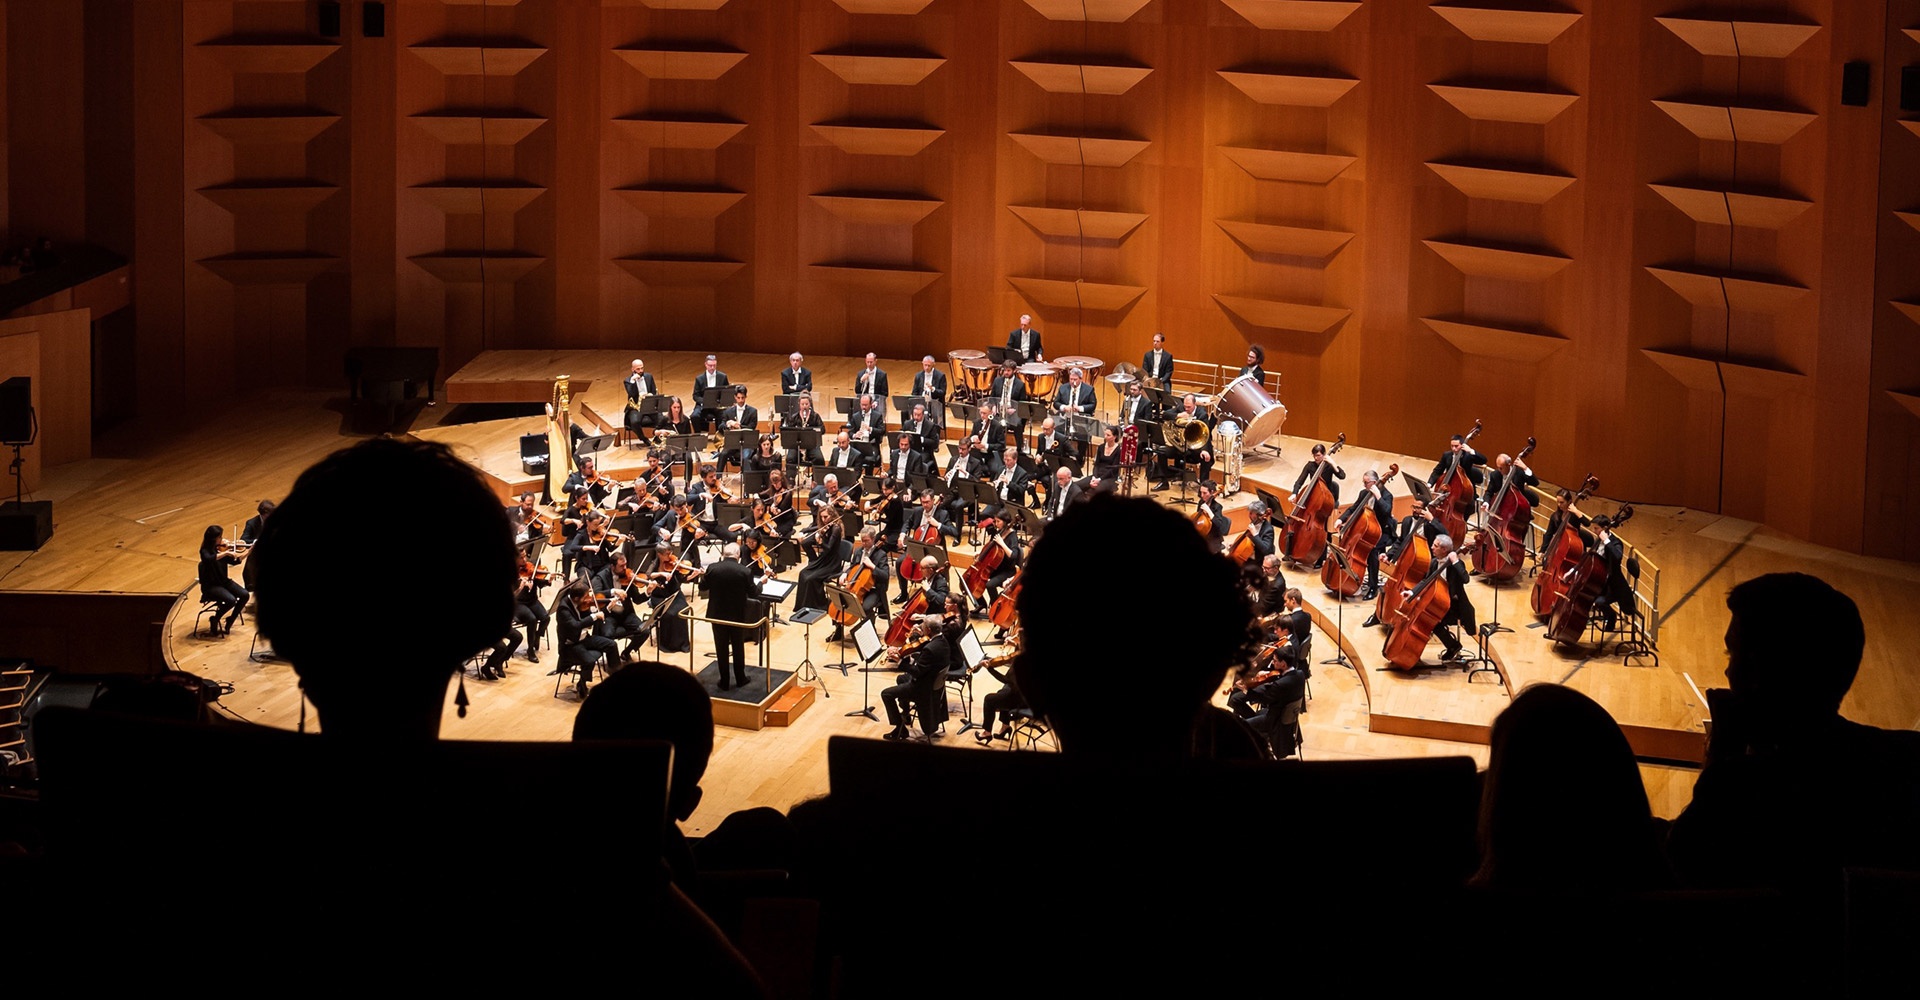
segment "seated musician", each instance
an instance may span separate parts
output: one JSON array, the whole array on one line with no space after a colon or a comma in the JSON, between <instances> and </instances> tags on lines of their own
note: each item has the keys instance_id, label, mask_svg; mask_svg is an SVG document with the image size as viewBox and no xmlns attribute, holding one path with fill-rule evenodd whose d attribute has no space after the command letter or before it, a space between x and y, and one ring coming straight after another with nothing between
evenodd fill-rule
<instances>
[{"instance_id":1,"label":"seated musician","mask_svg":"<svg viewBox=\"0 0 1920 1000\"><path fill-rule=\"evenodd\" d=\"M1487 459L1473 448L1463 435L1457 434L1451 436L1448 450L1439 457L1428 481L1429 487L1437 489L1444 485L1440 480L1456 462L1464 470L1469 480L1477 489L1482 483L1484 476L1482 468L1487 465Z\"/></svg>"},{"instance_id":2,"label":"seated musician","mask_svg":"<svg viewBox=\"0 0 1920 1000\"><path fill-rule=\"evenodd\" d=\"M908 739L907 708L909 702L918 708L922 731L931 739L944 720L937 717L941 691L952 656L951 644L943 628L940 615L923 615L915 628L914 638L902 652L890 652L888 656L898 656L903 672L896 683L881 692L888 722L894 727L882 737L894 741Z\"/></svg>"},{"instance_id":3,"label":"seated musician","mask_svg":"<svg viewBox=\"0 0 1920 1000\"><path fill-rule=\"evenodd\" d=\"M1001 686L998 690L985 694L981 701L983 714L981 727L975 738L977 742L986 745L995 740L1010 741L1015 713L1030 708L1018 687L1010 667L995 663L996 658L984 661L981 665ZM995 729L996 718L1001 724Z\"/></svg>"},{"instance_id":4,"label":"seated musician","mask_svg":"<svg viewBox=\"0 0 1920 1000\"><path fill-rule=\"evenodd\" d=\"M632 493L627 495L619 504L619 509L629 520L629 525L638 525L642 532L655 520L660 512L666 509L672 496L671 473L662 466L660 458L655 452L648 452L645 469L635 480Z\"/></svg>"},{"instance_id":5,"label":"seated musician","mask_svg":"<svg viewBox=\"0 0 1920 1000\"><path fill-rule=\"evenodd\" d=\"M1271 517L1271 510L1263 500L1256 499L1248 505L1249 522L1248 533L1254 548L1255 560L1264 561L1265 557L1276 553L1276 543L1274 526Z\"/></svg>"},{"instance_id":6,"label":"seated musician","mask_svg":"<svg viewBox=\"0 0 1920 1000\"><path fill-rule=\"evenodd\" d=\"M1592 611L1600 615L1603 628L1610 630L1616 627L1618 607L1633 613L1633 583L1626 572L1624 564L1624 543L1612 533L1613 519L1605 514L1592 519L1592 530L1578 529L1589 559L1597 559L1605 565L1607 572L1605 589L1593 605Z\"/></svg>"},{"instance_id":7,"label":"seated musician","mask_svg":"<svg viewBox=\"0 0 1920 1000\"><path fill-rule=\"evenodd\" d=\"M652 526L656 543L665 546L676 560L685 559L695 566L701 565L700 542L707 536L700 524L687 495L678 493L671 498L668 508L661 513Z\"/></svg>"},{"instance_id":8,"label":"seated musician","mask_svg":"<svg viewBox=\"0 0 1920 1000\"><path fill-rule=\"evenodd\" d=\"M747 404L748 389L744 384L734 386L733 393L734 403L720 413L720 427L723 432L757 431L759 416L756 408ZM716 458L723 470L731 465L745 469L746 450L729 450L722 448Z\"/></svg>"},{"instance_id":9,"label":"seated musician","mask_svg":"<svg viewBox=\"0 0 1920 1000\"><path fill-rule=\"evenodd\" d=\"M833 447L826 456L825 466L860 471L864 466L865 456L854 448L849 433L842 430L835 438Z\"/></svg>"},{"instance_id":10,"label":"seated musician","mask_svg":"<svg viewBox=\"0 0 1920 1000\"><path fill-rule=\"evenodd\" d=\"M730 384L727 375L717 369L717 358L710 353L704 359L704 369L695 379L692 396L694 410L691 416L693 425L703 433L712 427L720 412L720 406L707 407L704 397L704 390L723 388Z\"/></svg>"},{"instance_id":11,"label":"seated musician","mask_svg":"<svg viewBox=\"0 0 1920 1000\"><path fill-rule=\"evenodd\" d=\"M244 556L235 544L223 540L224 530L219 524L206 527L199 553L198 578L202 603L216 603L218 609L213 613L210 628L212 635L231 633L234 622L238 619L250 598L249 590L231 581L227 568L241 563Z\"/></svg>"},{"instance_id":12,"label":"seated musician","mask_svg":"<svg viewBox=\"0 0 1920 1000\"><path fill-rule=\"evenodd\" d=\"M256 515L245 522L241 532L240 541L249 546L258 541L264 529L266 522L276 508L274 501L263 499L256 505ZM523 498L522 506L530 506L524 501L532 494L525 494Z\"/></svg>"},{"instance_id":13,"label":"seated musician","mask_svg":"<svg viewBox=\"0 0 1920 1000\"><path fill-rule=\"evenodd\" d=\"M824 419L813 409L811 393L803 393L798 396L794 411L788 415L782 424L782 428L809 429L824 434ZM821 464L822 458L819 448L815 446L803 450L796 448L789 451L786 462L790 468L798 465L815 466Z\"/></svg>"},{"instance_id":14,"label":"seated musician","mask_svg":"<svg viewBox=\"0 0 1920 1000\"><path fill-rule=\"evenodd\" d=\"M881 479L879 486L879 493L862 506L868 521L878 518L879 538L876 545L882 550L891 553L896 551L895 541L903 532L906 515L905 491L893 479Z\"/></svg>"},{"instance_id":15,"label":"seated musician","mask_svg":"<svg viewBox=\"0 0 1920 1000\"><path fill-rule=\"evenodd\" d=\"M525 491L520 496L516 505L507 508L506 513L514 536L515 546L535 560L547 542L548 528L544 523L547 517L537 506L535 494Z\"/></svg>"},{"instance_id":16,"label":"seated musician","mask_svg":"<svg viewBox=\"0 0 1920 1000\"><path fill-rule=\"evenodd\" d=\"M565 553L578 575L589 579L610 564L613 554L624 542L624 538L611 531L609 518L603 511L593 510L586 515L586 527L572 536L565 545Z\"/></svg>"},{"instance_id":17,"label":"seated musician","mask_svg":"<svg viewBox=\"0 0 1920 1000\"><path fill-rule=\"evenodd\" d=\"M788 486L784 473L779 470L770 472L766 491L759 495L774 518L776 532L782 540L791 536L797 524L797 514L794 497L797 490Z\"/></svg>"},{"instance_id":18,"label":"seated musician","mask_svg":"<svg viewBox=\"0 0 1920 1000\"><path fill-rule=\"evenodd\" d=\"M875 526L865 526L855 535L847 569L849 573L855 564L871 572L873 583L862 596L862 615L868 619L889 617L886 596L890 580L889 561L876 542L881 535ZM837 623L827 642L841 642L845 637L844 627Z\"/></svg>"},{"instance_id":19,"label":"seated musician","mask_svg":"<svg viewBox=\"0 0 1920 1000\"><path fill-rule=\"evenodd\" d=\"M1416 537L1424 538L1430 547L1435 540L1443 535L1443 529L1439 523L1431 518L1428 504L1416 499L1413 503L1408 516L1400 520L1391 539L1384 533L1381 540L1375 549L1376 553L1384 550L1383 559L1398 562L1404 549ZM1370 613L1361 627L1372 627L1382 624L1376 613Z\"/></svg>"},{"instance_id":20,"label":"seated musician","mask_svg":"<svg viewBox=\"0 0 1920 1000\"><path fill-rule=\"evenodd\" d=\"M1014 404L1028 401L1029 397L1024 382L1019 376L1016 362L1009 356L1003 363L997 375L993 378L987 396L995 405L998 410L1017 423L1021 421Z\"/></svg>"},{"instance_id":21,"label":"seated musician","mask_svg":"<svg viewBox=\"0 0 1920 1000\"><path fill-rule=\"evenodd\" d=\"M1154 449L1161 460L1160 479L1151 489L1155 491L1167 491L1173 467L1194 464L1199 465L1199 479L1205 482L1210 476L1214 456L1205 441L1211 440L1209 436L1201 439L1201 444L1196 448L1174 447L1162 444ZM1180 408L1163 419L1183 424L1198 420L1210 430L1213 426L1212 416L1205 407L1200 407L1194 394L1188 393L1183 396Z\"/></svg>"},{"instance_id":22,"label":"seated musician","mask_svg":"<svg viewBox=\"0 0 1920 1000\"><path fill-rule=\"evenodd\" d=\"M573 565L578 549L571 544L576 536L584 532L588 526L590 517L595 512L591 496L587 491L573 494L565 512L561 517L562 549L562 571L565 576L573 576Z\"/></svg>"},{"instance_id":23,"label":"seated musician","mask_svg":"<svg viewBox=\"0 0 1920 1000\"><path fill-rule=\"evenodd\" d=\"M921 494L913 507L906 511L899 534L895 538L894 548L904 553L908 538L927 544L944 546L947 539L958 540L960 531L941 504L939 495L930 490ZM893 603L905 603L908 581L902 576L899 596Z\"/></svg>"},{"instance_id":24,"label":"seated musician","mask_svg":"<svg viewBox=\"0 0 1920 1000\"><path fill-rule=\"evenodd\" d=\"M1217 486L1209 479L1202 479L1198 485L1197 504L1194 519L1196 523L1201 515L1207 516L1209 525L1205 534L1210 550L1216 553L1221 553L1230 523L1224 512L1224 508L1217 496Z\"/></svg>"},{"instance_id":25,"label":"seated musician","mask_svg":"<svg viewBox=\"0 0 1920 1000\"><path fill-rule=\"evenodd\" d=\"M1091 490L1081 483L1074 480L1072 468L1062 466L1055 471L1042 512L1046 519L1050 521L1066 512L1067 508L1085 495L1091 495Z\"/></svg>"},{"instance_id":26,"label":"seated musician","mask_svg":"<svg viewBox=\"0 0 1920 1000\"><path fill-rule=\"evenodd\" d=\"M1119 425L1110 423L1103 428L1101 444L1094 450L1091 461L1091 475L1087 483L1088 488L1102 492L1109 492L1116 488L1123 470L1121 461L1122 447Z\"/></svg>"},{"instance_id":27,"label":"seated musician","mask_svg":"<svg viewBox=\"0 0 1920 1000\"><path fill-rule=\"evenodd\" d=\"M1144 421L1156 421L1160 418L1159 409L1150 397L1145 394L1143 386L1138 380L1128 384L1125 398L1121 406L1119 423L1123 425L1132 425Z\"/></svg>"},{"instance_id":28,"label":"seated musician","mask_svg":"<svg viewBox=\"0 0 1920 1000\"><path fill-rule=\"evenodd\" d=\"M574 495L584 490L590 493L593 505L597 507L605 506L609 498L616 488L612 480L598 473L595 458L582 456L579 460L579 467L569 475L563 486L563 491L569 495Z\"/></svg>"},{"instance_id":29,"label":"seated musician","mask_svg":"<svg viewBox=\"0 0 1920 1000\"><path fill-rule=\"evenodd\" d=\"M869 395L863 395L859 398L858 409L849 415L843 429L861 456L861 464L857 467L864 470L876 467L880 464L879 455L880 444L886 436L886 422L873 397Z\"/></svg>"},{"instance_id":30,"label":"seated musician","mask_svg":"<svg viewBox=\"0 0 1920 1000\"><path fill-rule=\"evenodd\" d=\"M734 502L735 498L725 490L721 483L719 470L715 466L708 464L700 467L700 479L688 486L687 499L707 538L719 539L722 543L732 540L729 532L718 523L717 505Z\"/></svg>"},{"instance_id":31,"label":"seated musician","mask_svg":"<svg viewBox=\"0 0 1920 1000\"><path fill-rule=\"evenodd\" d=\"M903 435L910 435L914 438L916 449L929 456L934 453L941 433L941 426L937 418L924 402L916 402L908 415L903 418L900 430Z\"/></svg>"},{"instance_id":32,"label":"seated musician","mask_svg":"<svg viewBox=\"0 0 1920 1000\"><path fill-rule=\"evenodd\" d=\"M826 521L840 522L844 511L852 506L854 494L842 491L837 474L828 474L823 477L822 482L811 491L809 505L813 518L813 527L818 528Z\"/></svg>"},{"instance_id":33,"label":"seated musician","mask_svg":"<svg viewBox=\"0 0 1920 1000\"><path fill-rule=\"evenodd\" d=\"M989 516L980 524L986 536L981 543L982 553L989 544L998 546L1004 551L1003 558L985 582L985 600L988 605L998 597L1001 588L1020 571L1024 551L1017 529L1013 522L1004 522L996 517ZM984 607L975 609L974 618L984 618Z\"/></svg>"},{"instance_id":34,"label":"seated musician","mask_svg":"<svg viewBox=\"0 0 1920 1000\"><path fill-rule=\"evenodd\" d=\"M778 450L778 437L773 434L762 434L759 438L755 450L748 454L743 465L743 472L771 473L784 468L785 460Z\"/></svg>"},{"instance_id":35,"label":"seated musician","mask_svg":"<svg viewBox=\"0 0 1920 1000\"><path fill-rule=\"evenodd\" d=\"M1018 326L1008 334L1006 349L1008 357L1016 359L1021 364L1045 361L1040 330L1033 329L1031 314L1023 314L1020 318Z\"/></svg>"},{"instance_id":36,"label":"seated musician","mask_svg":"<svg viewBox=\"0 0 1920 1000\"><path fill-rule=\"evenodd\" d=\"M1468 570L1455 551L1451 536L1441 534L1433 541L1433 561L1426 579L1443 576L1445 580L1436 580L1435 585L1445 584L1449 589L1450 604L1446 614L1436 625L1434 633L1442 643L1444 651L1440 658L1444 661L1458 659L1463 647L1462 641L1455 633L1454 626L1464 627L1470 635L1477 631L1475 611L1468 597L1466 589L1469 578ZM1414 590L1410 589L1402 592L1403 599L1412 597Z\"/></svg>"},{"instance_id":37,"label":"seated musician","mask_svg":"<svg viewBox=\"0 0 1920 1000\"><path fill-rule=\"evenodd\" d=\"M1356 512L1363 504L1370 505L1381 530L1380 537L1369 553L1366 576L1357 597L1363 601L1373 599L1377 592L1380 560L1384 550L1396 542L1396 523L1392 515L1393 503L1392 494L1374 469L1363 473L1363 489L1350 508L1350 514ZM1343 537L1348 518L1343 514Z\"/></svg>"},{"instance_id":38,"label":"seated musician","mask_svg":"<svg viewBox=\"0 0 1920 1000\"><path fill-rule=\"evenodd\" d=\"M1020 432L1024 422L1012 407L1003 409L990 397L979 405L977 417L968 435L1001 445L1010 443L1017 447L1025 447Z\"/></svg>"},{"instance_id":39,"label":"seated musician","mask_svg":"<svg viewBox=\"0 0 1920 1000\"><path fill-rule=\"evenodd\" d=\"M695 423L686 413L680 399L675 397L670 400L668 412L655 428L656 440L662 436L674 436L683 437L694 433ZM693 476L693 449L669 445L664 447L656 447L650 451L650 455L655 451L659 452L663 464L669 467L676 462L684 463L683 479L691 480Z\"/></svg>"},{"instance_id":40,"label":"seated musician","mask_svg":"<svg viewBox=\"0 0 1920 1000\"><path fill-rule=\"evenodd\" d=\"M643 624L637 613L637 603L645 599L648 593L647 581L631 569L625 552L615 552L608 566L594 576L592 586L595 593L607 595L602 606L603 616L595 626L595 634L616 641L625 640L625 645L618 651L622 664L638 659L636 651L649 637L650 629Z\"/></svg>"},{"instance_id":41,"label":"seated musician","mask_svg":"<svg viewBox=\"0 0 1920 1000\"><path fill-rule=\"evenodd\" d=\"M689 606L683 590L684 580L700 571L681 559L680 551L662 543L652 550L652 563L646 567L650 586L654 640L658 654L683 653L691 649L691 631L688 623L679 613Z\"/></svg>"},{"instance_id":42,"label":"seated musician","mask_svg":"<svg viewBox=\"0 0 1920 1000\"><path fill-rule=\"evenodd\" d=\"M1244 721L1265 740L1276 758L1285 758L1294 755L1300 731L1298 719L1304 710L1307 673L1297 661L1276 658L1274 665L1277 671L1256 685L1249 696L1260 710L1243 716Z\"/></svg>"},{"instance_id":43,"label":"seated musician","mask_svg":"<svg viewBox=\"0 0 1920 1000\"><path fill-rule=\"evenodd\" d=\"M645 364L642 359L636 358L631 361L631 373L622 382L627 396L624 419L625 426L632 432L636 440L644 440L648 430L658 422L658 414L642 414L640 408L642 399L659 393L653 376L645 371Z\"/></svg>"},{"instance_id":44,"label":"seated musician","mask_svg":"<svg viewBox=\"0 0 1920 1000\"><path fill-rule=\"evenodd\" d=\"M911 435L901 434L884 470L884 477L888 482L905 484L909 475L932 475L934 471L930 457L914 449L914 441Z\"/></svg>"},{"instance_id":45,"label":"seated musician","mask_svg":"<svg viewBox=\"0 0 1920 1000\"><path fill-rule=\"evenodd\" d=\"M1238 374L1242 376L1251 376L1257 381L1264 384L1265 380L1265 375L1263 367L1265 356L1264 348L1260 345L1256 344L1249 347L1246 357L1246 364L1240 368Z\"/></svg>"},{"instance_id":46,"label":"seated musician","mask_svg":"<svg viewBox=\"0 0 1920 1000\"><path fill-rule=\"evenodd\" d=\"M1063 433L1057 431L1053 417L1046 417L1041 422L1039 434L1035 441L1036 454L1043 463L1071 467L1077 475L1081 468L1081 458L1076 442Z\"/></svg>"},{"instance_id":47,"label":"seated musician","mask_svg":"<svg viewBox=\"0 0 1920 1000\"><path fill-rule=\"evenodd\" d=\"M944 498L943 505L953 523L959 526L971 512L968 500L960 493L958 483L962 480L983 481L990 477L988 471L991 457L982 438L970 436L963 444L961 450L954 455L942 477Z\"/></svg>"},{"instance_id":48,"label":"seated musician","mask_svg":"<svg viewBox=\"0 0 1920 1000\"><path fill-rule=\"evenodd\" d=\"M570 585L559 604L559 660L553 673L563 674L571 670L578 672L574 690L584 698L594 666L604 657L610 659L618 655L618 646L615 641L592 631L607 617L598 607L586 581L576 581Z\"/></svg>"},{"instance_id":49,"label":"seated musician","mask_svg":"<svg viewBox=\"0 0 1920 1000\"><path fill-rule=\"evenodd\" d=\"M1027 504L1031 476L1021 464L1018 450L1009 446L1002 451L1001 459L996 468L991 469L989 481L1002 504L994 511L995 516L1001 516L1006 506Z\"/></svg>"},{"instance_id":50,"label":"seated musician","mask_svg":"<svg viewBox=\"0 0 1920 1000\"><path fill-rule=\"evenodd\" d=\"M1156 332L1152 339L1152 347L1143 356L1140 377L1160 387L1165 387L1171 382L1174 360L1169 350L1165 350L1165 338L1163 333Z\"/></svg>"},{"instance_id":51,"label":"seated musician","mask_svg":"<svg viewBox=\"0 0 1920 1000\"><path fill-rule=\"evenodd\" d=\"M1062 414L1092 415L1096 406L1096 394L1093 386L1085 381L1084 371L1077 366L1069 369L1067 382L1056 390L1053 402L1055 411Z\"/></svg>"},{"instance_id":52,"label":"seated musician","mask_svg":"<svg viewBox=\"0 0 1920 1000\"><path fill-rule=\"evenodd\" d=\"M518 581L515 594L514 621L525 633L526 655L530 662L539 662L538 646L549 627L550 616L540 590L548 585L547 571L540 569L525 550L518 553Z\"/></svg>"},{"instance_id":53,"label":"seated musician","mask_svg":"<svg viewBox=\"0 0 1920 1000\"><path fill-rule=\"evenodd\" d=\"M1345 476L1344 469L1328 458L1326 445L1317 442L1311 449L1312 459L1303 466L1292 489L1293 493L1297 496L1307 489L1318 474L1327 487L1332 498L1337 503L1340 497L1340 488L1337 480L1344 480Z\"/></svg>"}]
</instances>

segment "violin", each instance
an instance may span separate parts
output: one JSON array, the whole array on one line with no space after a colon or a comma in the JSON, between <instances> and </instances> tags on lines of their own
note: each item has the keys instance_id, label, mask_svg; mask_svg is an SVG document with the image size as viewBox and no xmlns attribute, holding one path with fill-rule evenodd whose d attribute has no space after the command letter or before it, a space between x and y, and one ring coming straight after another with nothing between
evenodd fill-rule
<instances>
[{"instance_id":1,"label":"violin","mask_svg":"<svg viewBox=\"0 0 1920 1000\"><path fill-rule=\"evenodd\" d=\"M1344 447L1345 435L1342 431L1328 447L1311 483L1293 498L1293 507L1287 516L1287 530L1281 550L1285 559L1298 564L1310 565L1324 557L1328 539L1328 522L1337 505L1326 479L1332 457Z\"/></svg>"},{"instance_id":2,"label":"violin","mask_svg":"<svg viewBox=\"0 0 1920 1000\"><path fill-rule=\"evenodd\" d=\"M1514 480L1519 472L1519 464L1535 449L1536 439L1530 436L1526 445L1514 459L1503 476L1500 488L1487 503L1487 525L1476 536L1473 554L1475 569L1489 581L1507 582L1517 576L1525 557L1525 533L1531 517L1531 503L1526 497L1524 487L1515 488Z\"/></svg>"}]
</instances>

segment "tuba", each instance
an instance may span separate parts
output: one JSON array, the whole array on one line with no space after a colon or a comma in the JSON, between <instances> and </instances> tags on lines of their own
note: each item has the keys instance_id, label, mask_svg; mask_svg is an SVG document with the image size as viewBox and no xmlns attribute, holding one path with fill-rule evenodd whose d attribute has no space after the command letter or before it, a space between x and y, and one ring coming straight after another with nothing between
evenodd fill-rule
<instances>
[{"instance_id":1,"label":"tuba","mask_svg":"<svg viewBox=\"0 0 1920 1000\"><path fill-rule=\"evenodd\" d=\"M1210 438L1211 433L1205 421L1194 415L1182 414L1162 424L1162 437L1167 446L1191 451L1205 448Z\"/></svg>"}]
</instances>

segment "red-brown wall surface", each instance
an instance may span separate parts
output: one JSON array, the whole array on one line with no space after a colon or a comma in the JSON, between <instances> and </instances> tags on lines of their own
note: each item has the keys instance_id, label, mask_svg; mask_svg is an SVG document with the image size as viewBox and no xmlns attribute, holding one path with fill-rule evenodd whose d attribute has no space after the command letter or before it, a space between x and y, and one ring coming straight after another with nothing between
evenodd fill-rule
<instances>
[{"instance_id":1,"label":"red-brown wall surface","mask_svg":"<svg viewBox=\"0 0 1920 1000\"><path fill-rule=\"evenodd\" d=\"M555 346L935 355L1000 339L1021 312L1034 312L1051 352L1132 361L1162 329L1178 357L1233 364L1256 342L1283 377L1289 431L1426 455L1482 417L1487 449L1510 451L1537 435L1536 469L1562 483L1596 472L1606 495L1721 510L1828 544L1920 558L1914 451L1920 387L1919 281L1920 133L1897 107L1899 67L1920 60L1914 0L1755 0L1707 10L1686 0L1559 0L1538 5L1407 0L399 0L387 3L387 37L362 37L359 0L348 0L342 37L319 38L313 4L280 0L132 3L132 72L83 90L92 116L113 89L129 87L138 395L145 412L259 383L332 382L346 345L438 345L448 371L485 348ZM80 205L107 212L117 199L68 189L103 171L22 161L29 148L71 156L111 146L45 109L8 121L14 224L27 203L54 225ZM19 109L21 76L61 70L37 39L78 27L9 6L9 111ZM1840 104L1841 64L1872 64L1869 104Z\"/></svg>"}]
</instances>

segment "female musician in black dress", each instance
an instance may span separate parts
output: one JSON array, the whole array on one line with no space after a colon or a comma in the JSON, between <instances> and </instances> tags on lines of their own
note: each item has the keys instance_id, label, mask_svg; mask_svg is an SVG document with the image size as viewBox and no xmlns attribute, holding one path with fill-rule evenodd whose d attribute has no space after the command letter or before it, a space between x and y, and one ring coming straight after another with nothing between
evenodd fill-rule
<instances>
[{"instance_id":1,"label":"female musician in black dress","mask_svg":"<svg viewBox=\"0 0 1920 1000\"><path fill-rule=\"evenodd\" d=\"M1110 492L1116 487L1121 471L1121 442L1117 425L1108 425L1104 428L1102 441L1092 455L1090 487L1101 492Z\"/></svg>"},{"instance_id":2,"label":"female musician in black dress","mask_svg":"<svg viewBox=\"0 0 1920 1000\"><path fill-rule=\"evenodd\" d=\"M202 601L219 605L212 617L210 628L213 636L230 633L234 622L240 615L251 595L247 589L229 579L228 568L242 562L243 557L234 546L223 541L223 528L216 523L206 528L199 554L198 575ZM221 621L221 614L226 614L225 622Z\"/></svg>"},{"instance_id":3,"label":"female musician in black dress","mask_svg":"<svg viewBox=\"0 0 1920 1000\"><path fill-rule=\"evenodd\" d=\"M760 436L756 450L747 457L744 467L745 472L772 473L784 469L784 461L777 449L777 435L764 434Z\"/></svg>"},{"instance_id":4,"label":"female musician in black dress","mask_svg":"<svg viewBox=\"0 0 1920 1000\"><path fill-rule=\"evenodd\" d=\"M671 398L668 411L656 427L656 434L663 432L672 436L690 435L694 432L693 423L686 413L681 399L677 396ZM662 448L662 463L670 467L676 461L684 463L683 479L690 483L694 477L692 449Z\"/></svg>"}]
</instances>

